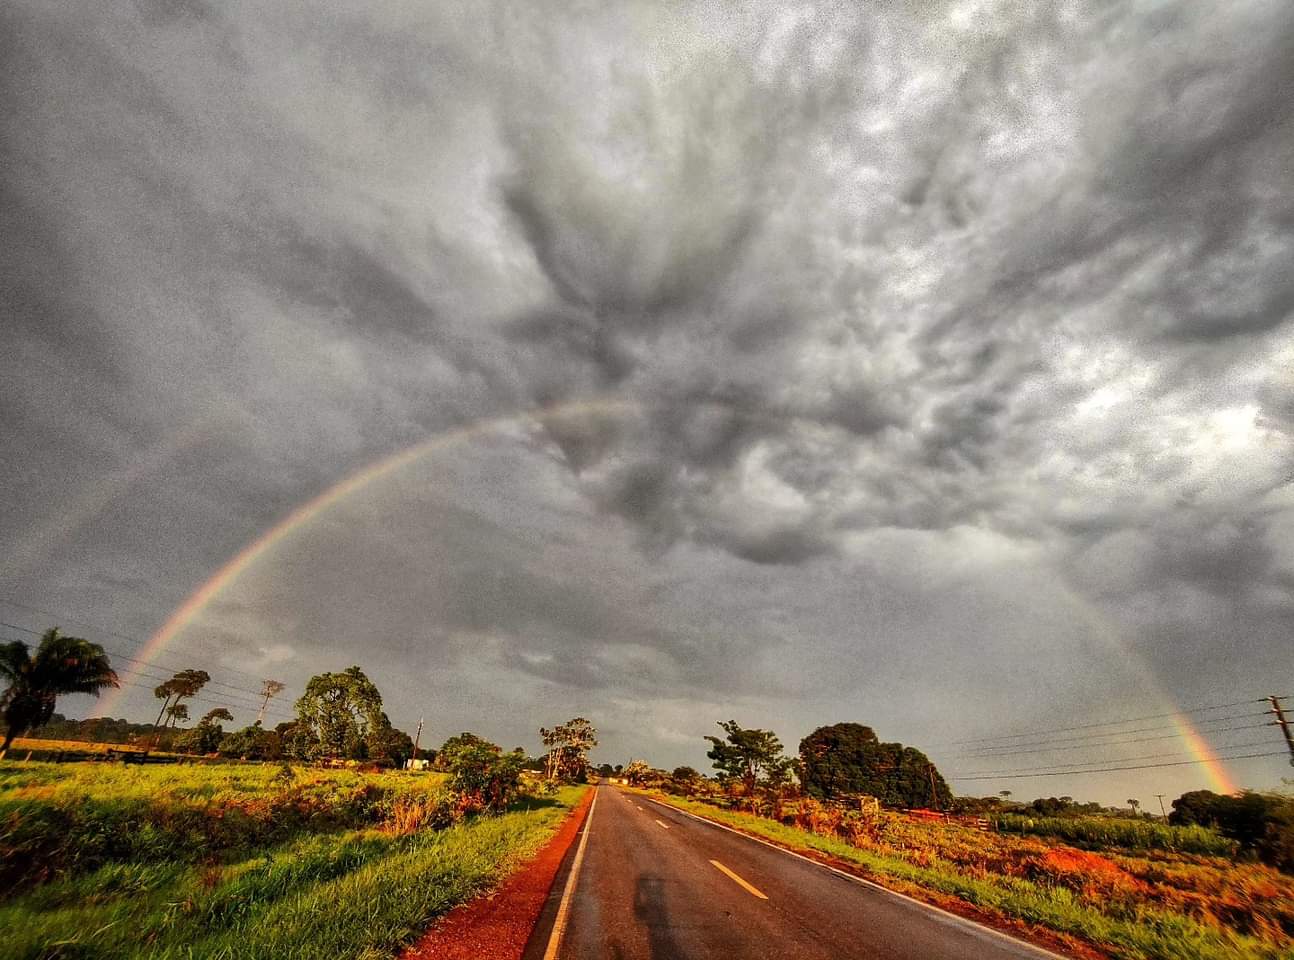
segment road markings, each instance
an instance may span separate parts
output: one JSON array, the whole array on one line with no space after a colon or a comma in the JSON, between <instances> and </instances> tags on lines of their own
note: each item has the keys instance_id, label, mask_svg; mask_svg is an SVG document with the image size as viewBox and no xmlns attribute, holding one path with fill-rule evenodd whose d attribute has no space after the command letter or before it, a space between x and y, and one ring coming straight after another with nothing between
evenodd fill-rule
<instances>
[{"instance_id":1,"label":"road markings","mask_svg":"<svg viewBox=\"0 0 1294 960\"><path fill-rule=\"evenodd\" d=\"M594 797L584 824L582 837L573 862L544 955L542 960L555 960L569 919L570 905L579 875L591 827L592 818L598 799L598 792L595 788Z\"/></svg>"},{"instance_id":2,"label":"road markings","mask_svg":"<svg viewBox=\"0 0 1294 960\"><path fill-rule=\"evenodd\" d=\"M720 862L716 860L710 860L709 862L748 892L760 899L766 900L770 899L766 895Z\"/></svg>"},{"instance_id":3,"label":"road markings","mask_svg":"<svg viewBox=\"0 0 1294 960\"><path fill-rule=\"evenodd\" d=\"M660 826L665 829L669 830L669 826L660 820L656 818L655 822Z\"/></svg>"},{"instance_id":4,"label":"road markings","mask_svg":"<svg viewBox=\"0 0 1294 960\"><path fill-rule=\"evenodd\" d=\"M946 923L967 928L981 935L997 938L1017 948L1022 952L1051 960L1067 960L1061 955L963 917L856 875L839 869L774 843L655 799L650 799L654 804L684 815L699 822L731 833L819 867L850 881L907 902L941 916Z\"/></svg>"}]
</instances>

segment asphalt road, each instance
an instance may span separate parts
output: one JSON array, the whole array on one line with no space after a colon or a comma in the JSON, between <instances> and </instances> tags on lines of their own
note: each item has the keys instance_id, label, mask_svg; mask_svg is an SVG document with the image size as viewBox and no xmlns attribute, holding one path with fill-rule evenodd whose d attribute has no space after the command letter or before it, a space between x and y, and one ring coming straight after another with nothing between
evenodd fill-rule
<instances>
[{"instance_id":1,"label":"asphalt road","mask_svg":"<svg viewBox=\"0 0 1294 960\"><path fill-rule=\"evenodd\" d=\"M756 958L791 960L951 960L956 957L989 960L1037 960L1055 955L900 896L837 874L826 868L615 787L601 786L580 842L573 846L526 952L526 960L698 960ZM580 862L573 885L569 881L576 861ZM553 929L563 927L555 943Z\"/></svg>"}]
</instances>

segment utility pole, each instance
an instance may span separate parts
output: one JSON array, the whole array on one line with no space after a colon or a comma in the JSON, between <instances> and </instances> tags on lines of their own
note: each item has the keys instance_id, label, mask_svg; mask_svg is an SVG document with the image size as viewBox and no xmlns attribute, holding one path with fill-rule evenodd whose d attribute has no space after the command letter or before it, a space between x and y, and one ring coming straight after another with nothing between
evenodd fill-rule
<instances>
[{"instance_id":1,"label":"utility pole","mask_svg":"<svg viewBox=\"0 0 1294 960\"><path fill-rule=\"evenodd\" d=\"M1159 800L1159 804L1161 808L1161 814L1166 821L1167 817L1166 811L1164 805L1164 794L1156 794L1157 799Z\"/></svg>"},{"instance_id":2,"label":"utility pole","mask_svg":"<svg viewBox=\"0 0 1294 960\"><path fill-rule=\"evenodd\" d=\"M1270 713L1275 714L1276 720L1273 725L1280 726L1290 754L1290 764L1294 767L1294 733L1281 705L1281 701L1288 698L1277 696L1268 696L1268 700L1271 705Z\"/></svg>"},{"instance_id":3,"label":"utility pole","mask_svg":"<svg viewBox=\"0 0 1294 960\"><path fill-rule=\"evenodd\" d=\"M937 812L941 809L936 787L935 778L935 769L933 764L928 764L928 770L931 788L931 797L933 805Z\"/></svg>"},{"instance_id":4,"label":"utility pole","mask_svg":"<svg viewBox=\"0 0 1294 960\"><path fill-rule=\"evenodd\" d=\"M420 717L414 740L413 753L412 759L416 761L418 758L418 753L420 737L423 726L424 718Z\"/></svg>"}]
</instances>

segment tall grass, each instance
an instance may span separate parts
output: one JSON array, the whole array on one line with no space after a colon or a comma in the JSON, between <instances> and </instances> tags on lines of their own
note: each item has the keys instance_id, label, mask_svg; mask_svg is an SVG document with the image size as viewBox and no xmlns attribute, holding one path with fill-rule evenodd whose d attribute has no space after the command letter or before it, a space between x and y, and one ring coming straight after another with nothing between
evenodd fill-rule
<instances>
[{"instance_id":1,"label":"tall grass","mask_svg":"<svg viewBox=\"0 0 1294 960\"><path fill-rule=\"evenodd\" d=\"M140 768L69 765L0 765L0 884L25 884L89 870L110 862L141 863L181 861L208 861L284 842L302 833L376 826L413 807L443 827L453 820L452 800L438 775L393 773L363 774L351 771L310 771L290 775L274 767L222 767L184 766Z\"/></svg>"},{"instance_id":2,"label":"tall grass","mask_svg":"<svg viewBox=\"0 0 1294 960\"><path fill-rule=\"evenodd\" d=\"M209 958L273 958L277 960L344 960L387 956L415 938L434 917L485 889L546 841L583 790L571 787L545 799L527 799L506 815L471 819L443 829L427 829L441 778L395 774L367 775L346 771L312 773L289 785L275 781L276 768L56 769L0 765L0 800L26 816L47 805L64 812L81 839L94 838L96 823L111 832L122 828L119 811L176 807L187 813L159 823L144 824L129 849L113 840L114 857L63 857L63 867L46 882L23 887L0 902L0 958L8 960L76 960L93 957L205 960ZM312 810L338 802L329 814L300 820L288 837L255 845L256 831L235 830L233 846L210 845L173 857L158 857L183 833L193 809L216 821L254 800L283 812L282 796L294 796ZM78 802L88 804L83 816L71 811ZM0 843L13 843L6 822ZM204 833L206 842L224 835ZM365 791L378 791L377 803Z\"/></svg>"},{"instance_id":3,"label":"tall grass","mask_svg":"<svg viewBox=\"0 0 1294 960\"><path fill-rule=\"evenodd\" d=\"M1161 850L1215 856L1235 856L1237 843L1204 826L1175 826L1152 821L1107 817L1036 817L1008 814L995 817L996 828L1004 832L1054 837L1088 848L1118 848L1130 850Z\"/></svg>"}]
</instances>

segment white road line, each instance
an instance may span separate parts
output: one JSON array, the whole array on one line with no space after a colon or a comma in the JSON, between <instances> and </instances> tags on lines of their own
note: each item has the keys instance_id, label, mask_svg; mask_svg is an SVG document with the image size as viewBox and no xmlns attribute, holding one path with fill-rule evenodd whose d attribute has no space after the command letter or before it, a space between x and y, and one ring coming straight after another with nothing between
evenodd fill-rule
<instances>
[{"instance_id":1,"label":"white road line","mask_svg":"<svg viewBox=\"0 0 1294 960\"><path fill-rule=\"evenodd\" d=\"M658 819L654 821L663 828L668 830L671 827Z\"/></svg>"},{"instance_id":2,"label":"white road line","mask_svg":"<svg viewBox=\"0 0 1294 960\"><path fill-rule=\"evenodd\" d=\"M1052 960L1067 960L1071 959L992 928L967 919L956 914L894 890L875 882L844 871L761 838L743 832L716 821L696 815L667 803L650 798L650 802L698 821L724 830L829 871L843 878L903 900L940 915L955 925L970 927L978 932L992 935L1014 946Z\"/></svg>"},{"instance_id":3,"label":"white road line","mask_svg":"<svg viewBox=\"0 0 1294 960\"><path fill-rule=\"evenodd\" d=\"M599 792L595 789L594 797L583 827L583 834L573 862L544 955L542 960L555 960L568 922L570 905L583 861L591 827L591 823Z\"/></svg>"}]
</instances>

